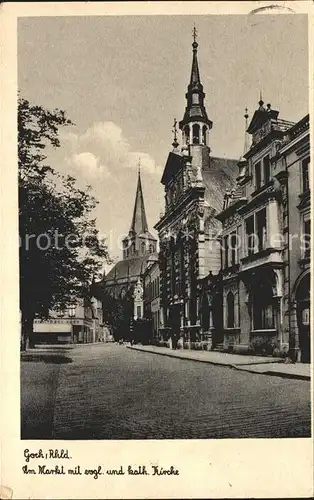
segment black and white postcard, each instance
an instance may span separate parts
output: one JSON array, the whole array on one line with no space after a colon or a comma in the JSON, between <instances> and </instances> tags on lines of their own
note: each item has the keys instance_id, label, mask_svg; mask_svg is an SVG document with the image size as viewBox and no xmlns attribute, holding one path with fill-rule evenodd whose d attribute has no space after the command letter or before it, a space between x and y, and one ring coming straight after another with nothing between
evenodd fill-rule
<instances>
[{"instance_id":1,"label":"black and white postcard","mask_svg":"<svg viewBox=\"0 0 314 500\"><path fill-rule=\"evenodd\" d=\"M311 317L311 192L313 188L311 145L313 7L310 2L279 2L275 6L262 2L151 2L5 3L2 7L2 225L2 360L1 385L3 416L2 437L2 498L204 498L311 497L313 493L313 444L311 386L313 348Z\"/></svg>"}]
</instances>

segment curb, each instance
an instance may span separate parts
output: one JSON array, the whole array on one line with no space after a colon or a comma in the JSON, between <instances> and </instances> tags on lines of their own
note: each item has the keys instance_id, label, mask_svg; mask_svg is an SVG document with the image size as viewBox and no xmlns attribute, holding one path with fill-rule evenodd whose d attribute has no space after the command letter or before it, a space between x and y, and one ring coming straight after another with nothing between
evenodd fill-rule
<instances>
[{"instance_id":1,"label":"curb","mask_svg":"<svg viewBox=\"0 0 314 500\"><path fill-rule=\"evenodd\" d=\"M269 371L260 372L260 371L252 369L242 368L242 366L247 366L245 365L232 365L233 368L238 370L241 371L245 371L249 373L259 374L262 375L275 376L288 379L304 380L309 381L311 380L311 376L299 374L294 374L281 372Z\"/></svg>"},{"instance_id":2,"label":"curb","mask_svg":"<svg viewBox=\"0 0 314 500\"><path fill-rule=\"evenodd\" d=\"M157 352L148 350L144 350L136 347L130 346L126 346L126 348L142 352L145 352L158 355L163 356L169 357L175 359L192 361L221 366L232 368L233 366L229 364L222 363L199 359L188 357L184 357L176 356L170 353Z\"/></svg>"},{"instance_id":3,"label":"curb","mask_svg":"<svg viewBox=\"0 0 314 500\"><path fill-rule=\"evenodd\" d=\"M184 357L176 356L170 353L156 352L157 351L145 350L132 346L126 346L126 348L133 350L159 355L181 360L185 360L198 362L235 369L240 371L244 371L248 373L252 373L261 375L276 376L282 378L310 381L312 376L303 375L299 374L293 374L280 372L266 371L262 372L252 369L242 368L242 366L248 366L246 365L226 364L222 363L188 357ZM265 363L255 363L259 365L267 363Z\"/></svg>"}]
</instances>

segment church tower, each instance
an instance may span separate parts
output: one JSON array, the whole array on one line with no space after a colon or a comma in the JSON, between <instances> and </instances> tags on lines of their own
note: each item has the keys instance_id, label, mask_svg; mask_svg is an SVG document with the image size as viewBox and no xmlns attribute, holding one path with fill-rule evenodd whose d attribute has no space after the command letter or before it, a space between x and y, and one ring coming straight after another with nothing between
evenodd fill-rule
<instances>
[{"instance_id":1,"label":"church tower","mask_svg":"<svg viewBox=\"0 0 314 500\"><path fill-rule=\"evenodd\" d=\"M137 187L134 206L132 219L130 229L128 235L123 240L123 260L131 258L144 256L156 252L157 241L148 230L148 227L145 209L141 178L140 170L139 168Z\"/></svg>"},{"instance_id":2,"label":"church tower","mask_svg":"<svg viewBox=\"0 0 314 500\"><path fill-rule=\"evenodd\" d=\"M192 164L201 164L203 169L208 169L209 165L209 159L210 149L208 145L209 141L209 132L212 127L212 122L208 117L204 104L205 94L203 90L203 86L201 82L197 56L198 44L196 40L197 36L196 28L194 26L192 47L193 49L193 55L190 82L185 96L187 101L184 116L180 122L179 127L182 132L182 145L188 146L193 160Z\"/></svg>"},{"instance_id":3,"label":"church tower","mask_svg":"<svg viewBox=\"0 0 314 500\"><path fill-rule=\"evenodd\" d=\"M182 136L181 148L177 139L176 119L173 130L174 135L173 148L167 158L161 181L165 192L165 209L155 227L159 233L160 250L159 255L160 277L160 318L161 326L159 331L167 341L171 332L173 342L180 337L180 342L195 342L205 331L205 336L211 337L209 321L203 319L209 317L208 311L210 300L202 289L207 277L218 275L220 268L220 248L216 241L220 228L220 223L214 217L222 208L224 192L233 188L237 174L237 160L210 156L209 133L213 125L207 114L204 102L205 96L199 70L197 34L194 26L192 46L192 66L186 94L186 105L183 118L179 123ZM218 331L220 316L213 314ZM207 278L210 283L212 278Z\"/></svg>"}]
</instances>

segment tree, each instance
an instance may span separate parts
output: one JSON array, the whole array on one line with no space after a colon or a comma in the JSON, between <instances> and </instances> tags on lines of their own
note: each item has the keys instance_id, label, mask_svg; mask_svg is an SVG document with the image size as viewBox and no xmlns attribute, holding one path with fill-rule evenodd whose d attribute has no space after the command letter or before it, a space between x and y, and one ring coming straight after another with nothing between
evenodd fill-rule
<instances>
[{"instance_id":1,"label":"tree","mask_svg":"<svg viewBox=\"0 0 314 500\"><path fill-rule=\"evenodd\" d=\"M107 288L105 283L103 280L101 288L101 294L103 305L103 317L106 322L110 324L113 330L113 335L115 340L118 341L121 339L127 340L131 340L131 330L133 322L133 287L131 287L118 297L113 296Z\"/></svg>"},{"instance_id":2,"label":"tree","mask_svg":"<svg viewBox=\"0 0 314 500\"><path fill-rule=\"evenodd\" d=\"M99 272L105 261L110 262L107 246L100 238L92 213L97 203L88 186L85 191L77 188L75 179L70 176L64 176L45 163L47 156L43 153L48 144L55 148L60 147L59 128L73 124L62 110L49 111L40 106L34 106L24 99L19 99L18 112L19 231L20 241L20 304L22 327L22 349L26 348L27 341L34 346L33 325L35 316L46 318L53 307L63 309L80 297L85 298L89 295L90 285Z\"/></svg>"}]
</instances>

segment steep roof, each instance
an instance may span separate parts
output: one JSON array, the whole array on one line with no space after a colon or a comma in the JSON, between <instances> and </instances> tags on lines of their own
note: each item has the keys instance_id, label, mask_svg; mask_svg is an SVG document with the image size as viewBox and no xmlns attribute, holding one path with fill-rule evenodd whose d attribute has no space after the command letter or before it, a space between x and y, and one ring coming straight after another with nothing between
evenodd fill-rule
<instances>
[{"instance_id":1,"label":"steep roof","mask_svg":"<svg viewBox=\"0 0 314 500\"><path fill-rule=\"evenodd\" d=\"M113 268L109 272L105 277L104 280L106 284L112 281L123 280L127 281L138 277L145 271L147 263L151 256L151 254L147 254L147 255L131 258L117 262Z\"/></svg>"},{"instance_id":2,"label":"steep roof","mask_svg":"<svg viewBox=\"0 0 314 500\"><path fill-rule=\"evenodd\" d=\"M223 208L223 202L225 193L235 188L238 171L237 160L224 158L212 157L210 159L210 168L202 171L203 181L206 187L205 192L205 202L219 213Z\"/></svg>"},{"instance_id":3,"label":"steep roof","mask_svg":"<svg viewBox=\"0 0 314 500\"><path fill-rule=\"evenodd\" d=\"M134 232L135 234L139 234L148 232L148 227L145 209L141 180L140 172L139 170L138 177L138 181L136 194L134 207L132 220L131 225L130 232Z\"/></svg>"},{"instance_id":4,"label":"steep roof","mask_svg":"<svg viewBox=\"0 0 314 500\"><path fill-rule=\"evenodd\" d=\"M211 129L212 123L208 117L204 104L205 93L203 91L203 86L201 82L197 54L198 44L196 41L194 35L194 41L192 45L193 49L193 54L191 71L190 82L187 91L186 95L187 103L183 119L179 124L181 130L185 124L190 123L194 121L200 121L206 123Z\"/></svg>"},{"instance_id":5,"label":"steep roof","mask_svg":"<svg viewBox=\"0 0 314 500\"><path fill-rule=\"evenodd\" d=\"M201 85L199 69L198 64L197 53L197 49L198 45L195 41L193 44L193 55L191 72L190 83L191 86L197 85Z\"/></svg>"}]
</instances>

